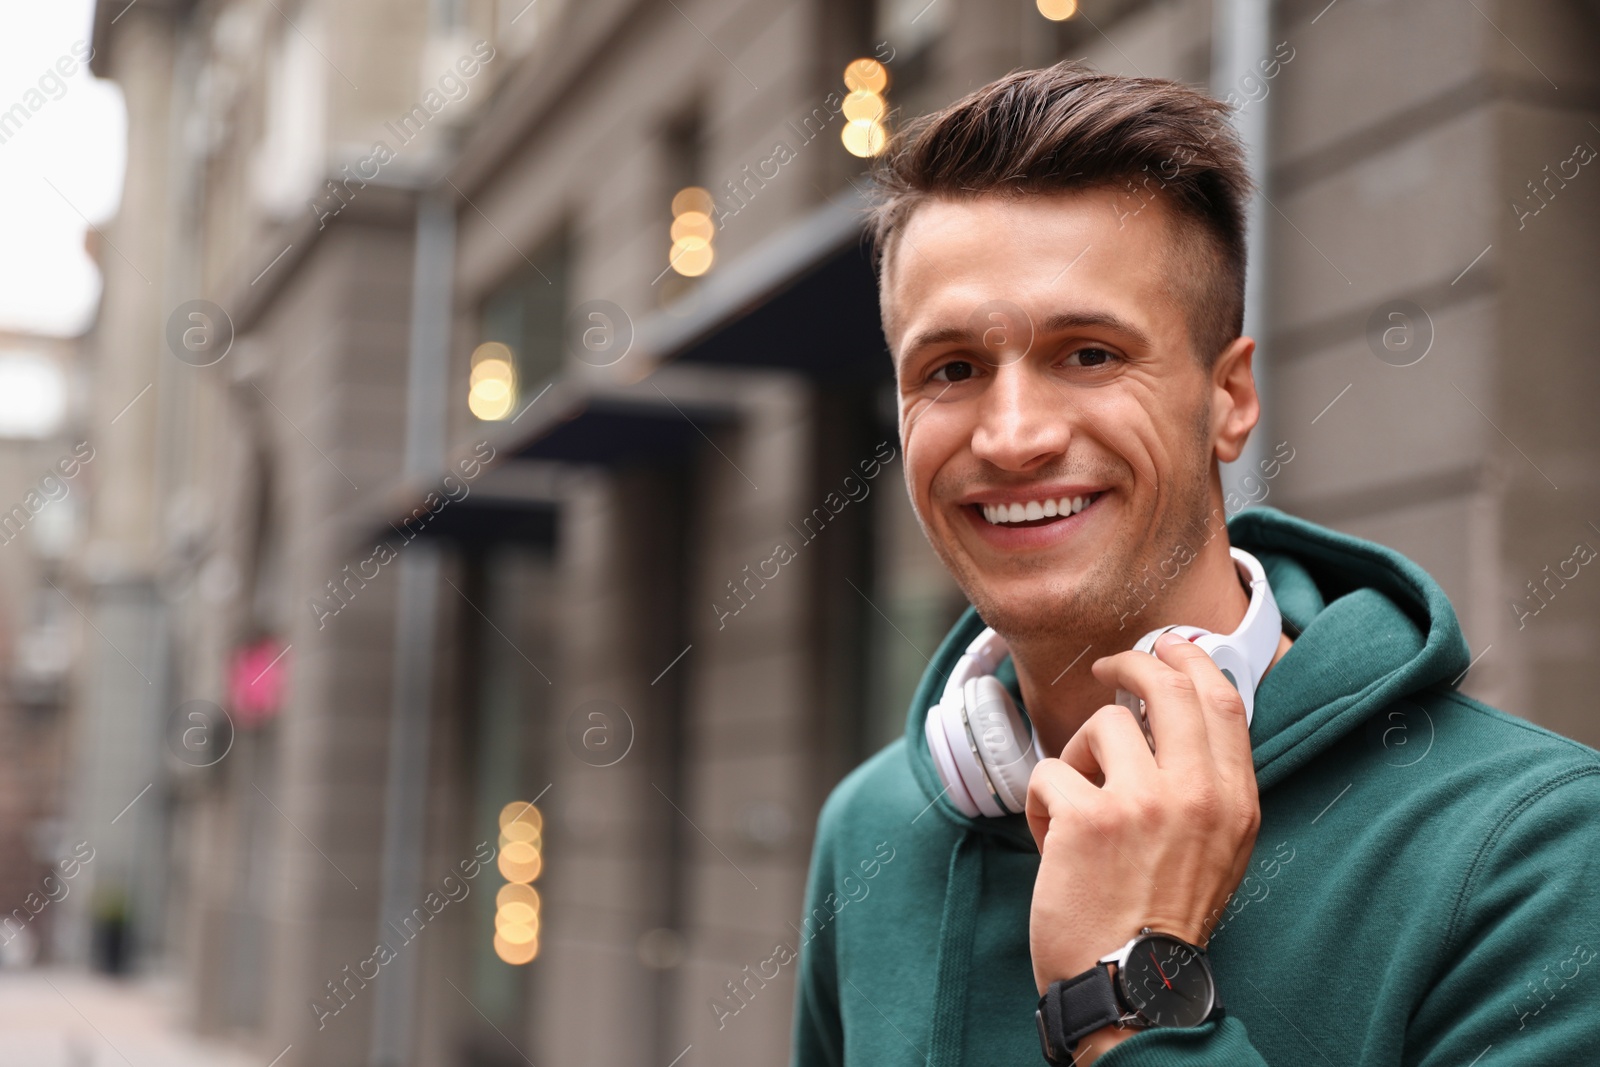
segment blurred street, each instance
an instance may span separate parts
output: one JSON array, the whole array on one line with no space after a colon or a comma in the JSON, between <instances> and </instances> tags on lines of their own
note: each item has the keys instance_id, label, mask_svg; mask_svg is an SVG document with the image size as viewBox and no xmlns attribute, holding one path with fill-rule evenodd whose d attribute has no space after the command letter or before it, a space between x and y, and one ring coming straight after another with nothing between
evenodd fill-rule
<instances>
[{"instance_id":1,"label":"blurred street","mask_svg":"<svg viewBox=\"0 0 1600 1067\"><path fill-rule=\"evenodd\" d=\"M54 968L38 968L22 972L0 971L0 1067L261 1067L262 1060L243 1050L197 1037L178 1015L178 982L153 975L122 981L80 971Z\"/></svg>"},{"instance_id":2,"label":"blurred street","mask_svg":"<svg viewBox=\"0 0 1600 1067\"><path fill-rule=\"evenodd\" d=\"M892 746L926 746L924 677L968 602L906 494L911 416L884 324L869 213L886 187L880 158L912 124L1012 71L1068 64L1189 85L1230 107L1252 178L1244 316L1264 418L1220 474L1226 518L1263 506L1395 549L1431 575L1456 607L1473 660L1452 686L1567 737L1600 746L1592 673L1600 654L1600 549L1600 300L1600 4L1355 0L0 0L0 542L0 1067L646 1067L781 1064L789 1055L798 968L778 964L800 927L819 811L843 777ZM1118 226L1153 224L1166 180L1147 165L1115 180ZM1073 309L1107 249L1064 248L1047 290ZM1105 606L1130 624L1168 580L1146 566ZM955 316L986 346L1017 295Z\"/></svg>"}]
</instances>

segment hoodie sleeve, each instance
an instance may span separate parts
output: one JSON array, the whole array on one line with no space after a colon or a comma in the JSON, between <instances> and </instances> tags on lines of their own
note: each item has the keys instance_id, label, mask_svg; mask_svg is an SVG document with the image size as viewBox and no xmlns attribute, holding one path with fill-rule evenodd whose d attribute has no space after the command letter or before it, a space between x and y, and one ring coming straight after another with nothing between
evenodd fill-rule
<instances>
[{"instance_id":1,"label":"hoodie sleeve","mask_svg":"<svg viewBox=\"0 0 1600 1067\"><path fill-rule=\"evenodd\" d=\"M1555 775L1500 818L1482 844L1454 903L1449 929L1429 985L1419 991L1402 1049L1366 1049L1357 1063L1402 1064L1418 1067L1510 1067L1534 1063L1579 1063L1592 1061L1600 1010L1600 861L1593 840L1600 818L1600 766L1589 764ZM1242 1020L1230 1017L1195 1029L1146 1031L1124 1042L1097 1061L1097 1067L1256 1067L1267 1062L1251 1044Z\"/></svg>"},{"instance_id":2,"label":"hoodie sleeve","mask_svg":"<svg viewBox=\"0 0 1600 1067\"><path fill-rule=\"evenodd\" d=\"M839 1005L834 924L822 924L814 933L810 918L816 908L823 907L824 887L834 884L830 822L826 808L819 822L808 881L799 955L792 1049L792 1067L841 1067L844 1058L842 1026Z\"/></svg>"},{"instance_id":3,"label":"hoodie sleeve","mask_svg":"<svg viewBox=\"0 0 1600 1067\"><path fill-rule=\"evenodd\" d=\"M1095 1061L1097 1067L1266 1067L1267 1062L1250 1042L1244 1023L1235 1017L1225 1017L1219 1021L1188 1029L1163 1029L1144 1031L1123 1042Z\"/></svg>"},{"instance_id":4,"label":"hoodie sleeve","mask_svg":"<svg viewBox=\"0 0 1600 1067\"><path fill-rule=\"evenodd\" d=\"M1596 860L1595 834L1600 822L1600 766L1590 763L1553 776L1503 817L1480 850L1454 908L1446 966L1413 1015L1407 1043L1420 1067L1473 1063L1477 1067L1535 1063L1592 1062L1600 1010L1600 863Z\"/></svg>"}]
</instances>

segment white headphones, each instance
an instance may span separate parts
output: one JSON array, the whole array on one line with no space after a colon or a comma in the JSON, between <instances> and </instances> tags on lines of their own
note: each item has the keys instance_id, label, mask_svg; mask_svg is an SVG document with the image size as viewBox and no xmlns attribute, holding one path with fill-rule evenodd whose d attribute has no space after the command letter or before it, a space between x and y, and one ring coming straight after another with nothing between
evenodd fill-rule
<instances>
[{"instance_id":1,"label":"white headphones","mask_svg":"<svg viewBox=\"0 0 1600 1067\"><path fill-rule=\"evenodd\" d=\"M1010 651L1005 639L988 627L968 647L951 672L940 703L929 709L924 731L940 777L952 802L964 815L997 817L1024 811L1028 783L1034 766L1044 757L1036 733L1028 743L1023 740L1030 732L1008 691L992 673ZM1169 626L1149 632L1133 648L1152 653L1155 640L1170 630L1204 650L1239 691L1245 706L1247 725L1253 719L1254 693L1276 652L1282 630L1281 616L1261 564L1250 554L1233 547L1229 551L1250 591L1250 604L1238 629L1224 636L1190 626ZM1150 740L1142 699L1119 689L1116 702L1132 711Z\"/></svg>"}]
</instances>

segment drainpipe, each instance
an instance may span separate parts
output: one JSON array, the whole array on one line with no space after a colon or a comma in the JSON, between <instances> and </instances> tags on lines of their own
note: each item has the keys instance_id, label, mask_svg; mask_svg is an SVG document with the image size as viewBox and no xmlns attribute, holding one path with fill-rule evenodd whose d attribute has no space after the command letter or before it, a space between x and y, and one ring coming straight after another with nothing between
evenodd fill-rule
<instances>
[{"instance_id":1,"label":"drainpipe","mask_svg":"<svg viewBox=\"0 0 1600 1067\"><path fill-rule=\"evenodd\" d=\"M1252 433L1238 461L1221 466L1224 495L1234 491L1249 499L1240 484L1245 475L1260 474L1259 462L1269 453L1272 405L1270 354L1263 351L1264 342L1267 262L1266 202L1260 194L1252 198L1247 209L1247 270L1243 333L1259 342L1252 365L1263 408L1262 419ZM1230 92L1245 100L1239 81L1249 72L1262 81L1260 62L1272 56L1272 0L1214 0L1211 92L1220 100ZM1266 95L1244 107L1233 120L1247 154L1249 174L1258 189L1268 195L1270 84Z\"/></svg>"},{"instance_id":2,"label":"drainpipe","mask_svg":"<svg viewBox=\"0 0 1600 1067\"><path fill-rule=\"evenodd\" d=\"M396 956L377 979L369 1067L401 1067L411 1061L420 950L400 945L403 918L421 903L429 773L429 739L441 564L438 547L421 538L400 547L388 768L386 787L378 941L395 946ZM447 379L455 228L453 203L430 187L418 195L410 331L404 469L407 480L421 479L440 471L445 457Z\"/></svg>"}]
</instances>

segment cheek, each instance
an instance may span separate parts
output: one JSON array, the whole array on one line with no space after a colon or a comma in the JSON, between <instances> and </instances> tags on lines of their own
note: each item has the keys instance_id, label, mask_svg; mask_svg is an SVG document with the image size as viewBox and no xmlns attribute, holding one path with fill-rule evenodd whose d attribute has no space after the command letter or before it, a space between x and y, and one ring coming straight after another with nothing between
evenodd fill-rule
<instances>
[{"instance_id":1,"label":"cheek","mask_svg":"<svg viewBox=\"0 0 1600 1067\"><path fill-rule=\"evenodd\" d=\"M1133 492L1147 490L1164 479L1167 460L1165 453L1171 445L1162 429L1165 421L1151 406L1148 399L1129 391L1108 392L1078 401L1075 433L1081 445L1092 444L1093 449Z\"/></svg>"},{"instance_id":2,"label":"cheek","mask_svg":"<svg viewBox=\"0 0 1600 1067\"><path fill-rule=\"evenodd\" d=\"M1130 465L1135 486L1146 491L1154 489L1161 493L1175 479L1187 481L1187 473L1194 467L1197 446L1196 415L1192 406L1175 406L1164 390L1146 388L1126 390L1103 411L1094 416L1095 424L1105 436L1110 449Z\"/></svg>"},{"instance_id":3,"label":"cheek","mask_svg":"<svg viewBox=\"0 0 1600 1067\"><path fill-rule=\"evenodd\" d=\"M929 501L935 484L951 457L959 452L964 442L970 439L970 430L955 405L924 403L913 406L902 418L902 447L906 483L913 502L921 508Z\"/></svg>"}]
</instances>

